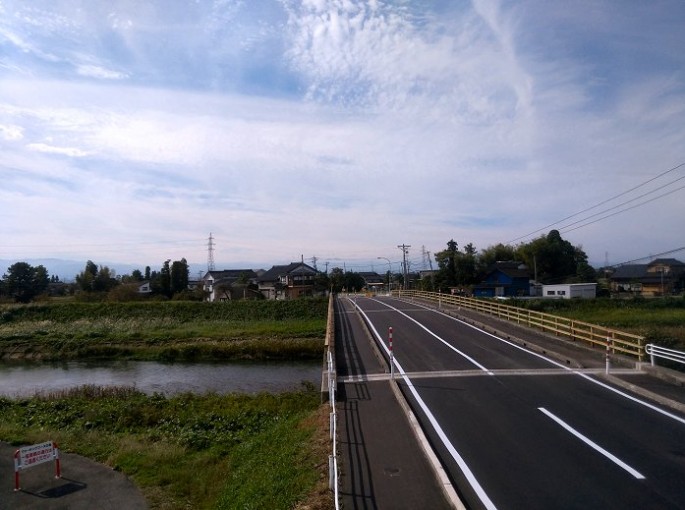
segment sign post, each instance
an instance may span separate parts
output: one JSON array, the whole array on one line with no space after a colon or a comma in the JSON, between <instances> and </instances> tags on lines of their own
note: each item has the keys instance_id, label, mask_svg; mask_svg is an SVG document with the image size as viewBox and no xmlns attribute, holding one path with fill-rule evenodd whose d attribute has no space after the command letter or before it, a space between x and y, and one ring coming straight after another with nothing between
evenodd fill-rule
<instances>
[{"instance_id":1,"label":"sign post","mask_svg":"<svg viewBox=\"0 0 685 510\"><path fill-rule=\"evenodd\" d=\"M61 473L59 451L57 444L51 440L43 443L22 447L16 451L14 455L15 477L15 487L14 491L20 491L19 474L20 471L46 462L55 461L55 478L61 478Z\"/></svg>"}]
</instances>

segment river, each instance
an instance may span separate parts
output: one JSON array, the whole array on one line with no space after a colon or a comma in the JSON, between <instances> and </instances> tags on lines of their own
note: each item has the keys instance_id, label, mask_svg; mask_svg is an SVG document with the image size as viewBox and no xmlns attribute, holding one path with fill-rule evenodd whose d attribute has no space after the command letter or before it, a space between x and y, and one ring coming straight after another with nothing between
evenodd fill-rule
<instances>
[{"instance_id":1,"label":"river","mask_svg":"<svg viewBox=\"0 0 685 510\"><path fill-rule=\"evenodd\" d=\"M121 361L99 362L70 361L57 363L13 362L0 364L0 395L16 398L59 391L84 385L113 386L130 386L148 394L159 393L170 395L186 392L201 393L211 392L222 393L240 392L244 393L281 392L299 388L304 380L319 386L321 378L321 362L275 362L271 363L243 362L219 363L166 363L142 361Z\"/></svg>"}]
</instances>

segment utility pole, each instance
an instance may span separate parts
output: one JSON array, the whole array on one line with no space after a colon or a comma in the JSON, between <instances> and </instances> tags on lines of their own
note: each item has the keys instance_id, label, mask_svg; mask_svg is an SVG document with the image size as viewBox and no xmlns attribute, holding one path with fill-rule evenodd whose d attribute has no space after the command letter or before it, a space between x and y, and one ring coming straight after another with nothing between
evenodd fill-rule
<instances>
[{"instance_id":1,"label":"utility pole","mask_svg":"<svg viewBox=\"0 0 685 510\"><path fill-rule=\"evenodd\" d=\"M406 291L407 287L408 279L408 274L406 256L408 253L408 249L412 246L403 244L402 245L398 245L397 248L402 249L403 253L403 268L404 282L403 287Z\"/></svg>"}]
</instances>

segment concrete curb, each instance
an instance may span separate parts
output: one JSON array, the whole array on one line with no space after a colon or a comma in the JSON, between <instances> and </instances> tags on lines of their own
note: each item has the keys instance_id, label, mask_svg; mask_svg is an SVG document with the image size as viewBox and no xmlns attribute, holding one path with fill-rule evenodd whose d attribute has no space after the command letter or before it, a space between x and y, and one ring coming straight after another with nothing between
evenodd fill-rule
<instances>
[{"instance_id":1,"label":"concrete curb","mask_svg":"<svg viewBox=\"0 0 685 510\"><path fill-rule=\"evenodd\" d=\"M610 374L602 374L598 376L605 380L641 396L652 400L664 406L679 412L685 413L685 404L676 401L648 390L639 386L623 380Z\"/></svg>"}]
</instances>

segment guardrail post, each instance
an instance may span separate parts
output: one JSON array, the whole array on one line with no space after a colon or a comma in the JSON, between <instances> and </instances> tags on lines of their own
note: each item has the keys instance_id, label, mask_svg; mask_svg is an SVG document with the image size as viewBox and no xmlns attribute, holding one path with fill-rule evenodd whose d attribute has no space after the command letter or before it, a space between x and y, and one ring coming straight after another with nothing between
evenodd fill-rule
<instances>
[{"instance_id":1,"label":"guardrail post","mask_svg":"<svg viewBox=\"0 0 685 510\"><path fill-rule=\"evenodd\" d=\"M605 372L608 376L609 372L610 366L610 338L611 337L607 336L606 341L606 346L605 363L606 367L605 368Z\"/></svg>"}]
</instances>

